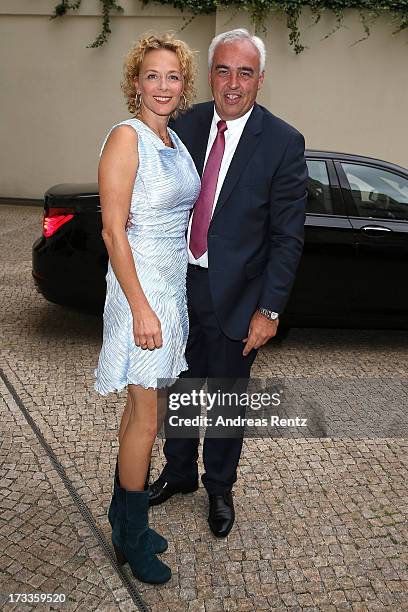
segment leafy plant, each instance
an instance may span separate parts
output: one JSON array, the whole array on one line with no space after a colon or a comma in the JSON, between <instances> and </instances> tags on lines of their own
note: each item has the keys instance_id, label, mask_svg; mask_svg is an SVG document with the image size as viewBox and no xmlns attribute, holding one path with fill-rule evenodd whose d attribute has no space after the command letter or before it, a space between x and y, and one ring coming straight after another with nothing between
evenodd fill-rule
<instances>
[{"instance_id":1,"label":"leafy plant","mask_svg":"<svg viewBox=\"0 0 408 612\"><path fill-rule=\"evenodd\" d=\"M110 19L112 11L115 11L122 14L124 11L123 7L118 4L116 0L100 0L102 5L102 28L100 33L92 44L87 46L91 48L99 47L106 43L111 33L110 23ZM70 10L79 10L82 0L75 0L71 2L68 0L62 0L54 9L54 13L50 19L63 16Z\"/></svg>"},{"instance_id":2,"label":"leafy plant","mask_svg":"<svg viewBox=\"0 0 408 612\"><path fill-rule=\"evenodd\" d=\"M301 41L299 21L303 8L310 7L316 24L319 21L323 13L328 10L332 11L336 17L336 27L326 35L326 39L342 25L345 9L357 9L359 13L365 35L354 44L363 41L370 35L370 25L380 16L389 16L395 24L394 35L408 28L408 0L142 0L145 5L151 2L156 1L163 5L169 5L182 11L186 10L195 15L214 13L218 8L225 8L229 7L248 12L257 29L265 29L265 20L268 15L274 12L286 13L287 25L289 32L289 41L296 54L301 53L305 48ZM102 30L90 47L99 47L107 41L111 32L110 25L110 19L113 12L123 13L123 7L115 0L100 0L102 7ZM62 0L55 8L52 18L64 16L68 11L76 10L80 7L82 0Z\"/></svg>"}]
</instances>

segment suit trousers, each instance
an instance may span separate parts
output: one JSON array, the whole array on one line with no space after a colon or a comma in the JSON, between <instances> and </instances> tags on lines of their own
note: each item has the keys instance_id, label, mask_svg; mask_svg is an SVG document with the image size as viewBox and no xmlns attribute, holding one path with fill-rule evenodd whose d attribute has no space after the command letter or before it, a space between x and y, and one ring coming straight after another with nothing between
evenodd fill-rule
<instances>
[{"instance_id":1,"label":"suit trousers","mask_svg":"<svg viewBox=\"0 0 408 612\"><path fill-rule=\"evenodd\" d=\"M208 270L189 264L187 276L187 293L190 329L186 352L188 371L183 373L177 384L182 390L188 388L188 378L208 380L208 391L217 381L224 380L226 390L234 385L234 380L238 378L241 391L245 391L251 368L256 356L257 350L253 350L245 358L242 354L245 345L240 341L232 340L224 335L217 319L211 295ZM202 481L209 494L220 495L230 491L237 478L237 468L241 453L243 440L243 429L237 437L204 437L203 446L203 459L205 472L202 476ZM198 434L191 438L168 437L164 446L164 452L167 462L161 476L171 484L193 483L198 480L198 456L199 438Z\"/></svg>"}]
</instances>

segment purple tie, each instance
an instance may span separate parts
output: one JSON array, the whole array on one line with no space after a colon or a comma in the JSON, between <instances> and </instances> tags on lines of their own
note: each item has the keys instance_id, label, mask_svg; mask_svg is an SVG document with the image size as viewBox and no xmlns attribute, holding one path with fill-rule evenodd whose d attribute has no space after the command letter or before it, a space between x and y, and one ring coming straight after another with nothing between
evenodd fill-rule
<instances>
[{"instance_id":1,"label":"purple tie","mask_svg":"<svg viewBox=\"0 0 408 612\"><path fill-rule=\"evenodd\" d=\"M196 260L200 257L208 250L207 243L207 234L211 219L218 178L225 147L225 138L224 133L227 129L226 121L220 120L217 124L218 131L207 160L202 178L200 194L194 208L190 237L190 243L189 248Z\"/></svg>"}]
</instances>

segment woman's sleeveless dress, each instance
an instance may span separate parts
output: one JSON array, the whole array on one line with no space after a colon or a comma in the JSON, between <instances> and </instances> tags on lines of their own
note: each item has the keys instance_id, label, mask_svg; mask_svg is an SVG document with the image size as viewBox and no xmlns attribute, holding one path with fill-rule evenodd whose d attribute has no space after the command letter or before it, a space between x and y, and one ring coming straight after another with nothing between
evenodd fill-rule
<instances>
[{"instance_id":1,"label":"woman's sleeveless dress","mask_svg":"<svg viewBox=\"0 0 408 612\"><path fill-rule=\"evenodd\" d=\"M186 148L173 130L169 132L175 148L166 147L158 136L142 122L136 119L130 119L112 127L105 140L102 150L111 131L119 125L130 125L138 134L139 165L132 195L127 235L132 252L138 277L149 304L160 320L163 340L163 347L152 350L144 350L135 345L131 310L109 262L106 279L107 289L103 322L103 342L95 375L96 379L95 389L104 396L111 391L119 391L129 384L137 384L149 389L170 385L187 366L184 354L188 335L188 318L186 300L186 274L188 259L185 234L187 228L190 210L198 197L200 189L200 180L192 160Z\"/></svg>"}]
</instances>

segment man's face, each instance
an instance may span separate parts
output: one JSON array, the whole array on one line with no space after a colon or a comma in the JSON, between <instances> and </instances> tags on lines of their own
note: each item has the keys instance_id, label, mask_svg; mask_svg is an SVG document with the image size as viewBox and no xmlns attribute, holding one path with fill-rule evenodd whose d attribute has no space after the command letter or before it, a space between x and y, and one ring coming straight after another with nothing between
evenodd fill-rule
<instances>
[{"instance_id":1,"label":"man's face","mask_svg":"<svg viewBox=\"0 0 408 612\"><path fill-rule=\"evenodd\" d=\"M222 120L233 120L242 116L253 106L258 92L264 80L264 72L260 73L260 59L258 50L249 40L242 39L219 44L215 50L211 70L209 74L209 82L214 98L216 110Z\"/></svg>"}]
</instances>

